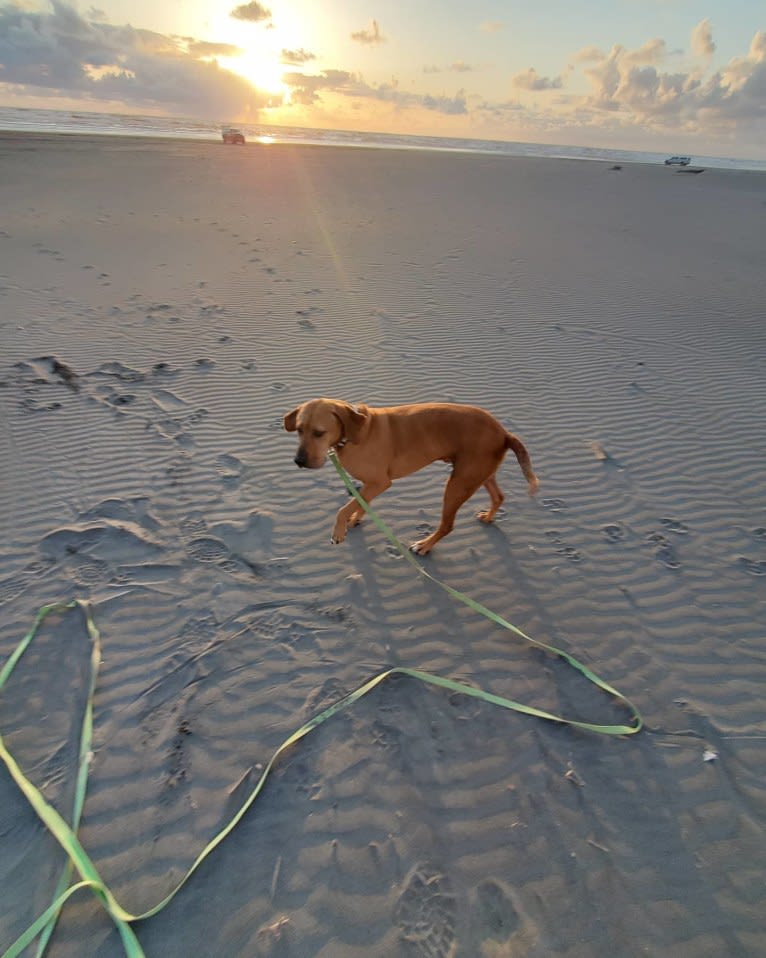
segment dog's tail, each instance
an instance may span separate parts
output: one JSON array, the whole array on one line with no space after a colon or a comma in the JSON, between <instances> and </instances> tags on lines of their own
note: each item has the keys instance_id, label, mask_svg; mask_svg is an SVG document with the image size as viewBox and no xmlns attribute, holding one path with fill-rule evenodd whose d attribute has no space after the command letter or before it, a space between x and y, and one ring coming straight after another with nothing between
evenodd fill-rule
<instances>
[{"instance_id":1,"label":"dog's tail","mask_svg":"<svg viewBox=\"0 0 766 958\"><path fill-rule=\"evenodd\" d=\"M531 461L527 450L524 444L519 437L511 433L507 433L506 438L506 449L511 449L514 453L518 461L522 471L528 483L528 490L530 495L535 495L539 488L539 481L532 467Z\"/></svg>"}]
</instances>

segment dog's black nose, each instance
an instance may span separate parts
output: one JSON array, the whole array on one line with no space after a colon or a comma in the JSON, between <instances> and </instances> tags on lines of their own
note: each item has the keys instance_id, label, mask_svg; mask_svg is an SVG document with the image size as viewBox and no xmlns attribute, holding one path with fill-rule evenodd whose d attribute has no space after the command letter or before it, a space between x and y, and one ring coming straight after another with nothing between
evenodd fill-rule
<instances>
[{"instance_id":1,"label":"dog's black nose","mask_svg":"<svg viewBox=\"0 0 766 958\"><path fill-rule=\"evenodd\" d=\"M306 467L307 463L306 455L303 451L299 451L295 456L294 461L297 466L302 468Z\"/></svg>"}]
</instances>

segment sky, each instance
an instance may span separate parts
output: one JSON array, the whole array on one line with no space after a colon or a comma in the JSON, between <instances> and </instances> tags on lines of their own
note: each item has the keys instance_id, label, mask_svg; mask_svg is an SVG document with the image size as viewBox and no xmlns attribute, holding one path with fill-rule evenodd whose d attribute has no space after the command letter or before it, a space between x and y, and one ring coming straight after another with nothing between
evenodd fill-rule
<instances>
[{"instance_id":1,"label":"sky","mask_svg":"<svg viewBox=\"0 0 766 958\"><path fill-rule=\"evenodd\" d=\"M766 4L761 0L427 0L93 0L0 0L0 105L177 116L217 121L473 138L766 159Z\"/></svg>"}]
</instances>

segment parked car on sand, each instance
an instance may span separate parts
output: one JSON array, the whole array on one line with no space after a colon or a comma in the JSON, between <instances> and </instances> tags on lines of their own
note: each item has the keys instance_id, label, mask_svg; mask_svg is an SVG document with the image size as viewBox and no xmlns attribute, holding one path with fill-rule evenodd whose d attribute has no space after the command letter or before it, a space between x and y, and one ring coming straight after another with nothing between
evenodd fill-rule
<instances>
[{"instance_id":1,"label":"parked car on sand","mask_svg":"<svg viewBox=\"0 0 766 958\"><path fill-rule=\"evenodd\" d=\"M664 160L664 165L671 165L688 166L691 161L691 157L685 156L672 156Z\"/></svg>"},{"instance_id":2,"label":"parked car on sand","mask_svg":"<svg viewBox=\"0 0 766 958\"><path fill-rule=\"evenodd\" d=\"M222 136L224 144L236 144L245 145L245 138L243 134L239 129L233 128L224 128L222 131Z\"/></svg>"}]
</instances>

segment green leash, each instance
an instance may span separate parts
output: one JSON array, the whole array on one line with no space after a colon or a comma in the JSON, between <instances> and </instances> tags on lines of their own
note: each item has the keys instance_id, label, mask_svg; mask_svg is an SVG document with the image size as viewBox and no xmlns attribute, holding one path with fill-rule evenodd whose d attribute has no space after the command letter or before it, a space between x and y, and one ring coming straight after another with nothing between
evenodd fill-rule
<instances>
[{"instance_id":1,"label":"green leash","mask_svg":"<svg viewBox=\"0 0 766 958\"><path fill-rule=\"evenodd\" d=\"M530 638L512 624L462 593L440 582L422 568L359 494L333 452L330 457L348 489L388 539L418 571L460 601L539 648L561 657L596 685L626 706L631 712L631 725L601 725L563 718L533 707L452 680L413 669L398 667L379 673L347 696L321 712L290 735L275 751L254 787L230 821L202 850L181 880L157 905L142 914L134 914L123 908L113 895L77 836L86 792L93 723L93 702L101 653L100 637L90 606L81 600L44 606L38 613L33 625L0 670L0 692L46 618L53 613L78 608L82 611L91 644L91 669L86 706L81 727L75 792L70 825L44 797L40 791L25 775L0 737L0 755L11 776L34 810L67 854L68 859L55 889L53 902L3 954L1 958L16 958L39 936L36 957L43 955L62 908L68 899L82 889L89 888L100 901L119 932L127 958L146 958L131 925L155 915L171 902L201 864L240 822L262 790L269 775L282 753L337 713L353 704L391 676L401 675L528 715L608 735L625 735L637 733L643 725L637 709L623 696L568 653ZM74 870L80 879L70 885Z\"/></svg>"},{"instance_id":2,"label":"green leash","mask_svg":"<svg viewBox=\"0 0 766 958\"><path fill-rule=\"evenodd\" d=\"M477 696L498 705L538 717L603 734L614 735L636 734L642 727L643 721L638 710L627 698L567 652L534 639L499 615L460 591L453 588L431 575L414 557L410 550L406 548L360 494L338 459L335 450L330 450L329 457L349 492L363 508L376 526L405 559L421 574L456 599L495 623L517 635L534 646L561 658L587 678L592 683L613 697L631 712L631 725L601 725L560 717L544 711L497 697L482 692ZM459 690L471 694L466 685Z\"/></svg>"}]
</instances>

